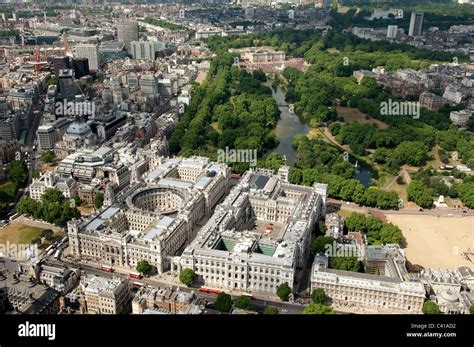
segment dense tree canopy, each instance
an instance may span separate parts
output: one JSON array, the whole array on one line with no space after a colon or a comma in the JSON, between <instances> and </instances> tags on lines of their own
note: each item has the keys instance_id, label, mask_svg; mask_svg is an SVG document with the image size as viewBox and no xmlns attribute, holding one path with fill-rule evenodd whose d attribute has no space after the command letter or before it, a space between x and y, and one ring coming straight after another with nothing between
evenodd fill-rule
<instances>
[{"instance_id":1,"label":"dense tree canopy","mask_svg":"<svg viewBox=\"0 0 474 347\"><path fill-rule=\"evenodd\" d=\"M10 167L10 172L9 179L13 182L19 187L22 186L27 183L29 171L25 162L20 160L15 160L11 162Z\"/></svg>"},{"instance_id":2,"label":"dense tree canopy","mask_svg":"<svg viewBox=\"0 0 474 347\"><path fill-rule=\"evenodd\" d=\"M195 272L192 269L186 268L182 270L181 271L179 275L180 282L184 284L189 287L190 286L192 285L196 278L197 277Z\"/></svg>"},{"instance_id":3,"label":"dense tree canopy","mask_svg":"<svg viewBox=\"0 0 474 347\"><path fill-rule=\"evenodd\" d=\"M60 191L53 188L51 188L46 190L42 197L42 201L37 201L27 196L21 198L17 208L18 213L33 217L59 226L63 226L71 219L80 217L80 213L76 207L75 200L66 200Z\"/></svg>"},{"instance_id":4,"label":"dense tree canopy","mask_svg":"<svg viewBox=\"0 0 474 347\"><path fill-rule=\"evenodd\" d=\"M42 161L46 162L47 163L51 163L55 158L55 154L53 150L49 150L42 153L41 156Z\"/></svg>"},{"instance_id":5,"label":"dense tree canopy","mask_svg":"<svg viewBox=\"0 0 474 347\"><path fill-rule=\"evenodd\" d=\"M151 266L149 262L145 260L141 260L137 262L136 269L139 273L143 274L147 274L150 272L151 268Z\"/></svg>"},{"instance_id":6,"label":"dense tree canopy","mask_svg":"<svg viewBox=\"0 0 474 347\"><path fill-rule=\"evenodd\" d=\"M435 302L431 300L426 300L428 301L425 301L422 308L422 312L425 314L432 315L441 313L440 312L439 307Z\"/></svg>"},{"instance_id":7,"label":"dense tree canopy","mask_svg":"<svg viewBox=\"0 0 474 347\"><path fill-rule=\"evenodd\" d=\"M366 216L366 214L354 212L344 220L346 228L350 231L360 231L366 234L369 244L388 244L393 243L401 245L403 241L403 236L401 230L395 225L391 223L383 223L380 218L373 216Z\"/></svg>"},{"instance_id":8,"label":"dense tree canopy","mask_svg":"<svg viewBox=\"0 0 474 347\"><path fill-rule=\"evenodd\" d=\"M292 292L292 290L288 284L287 282L280 284L277 288L277 289L276 293L279 298L284 301L288 301L289 297Z\"/></svg>"},{"instance_id":9,"label":"dense tree canopy","mask_svg":"<svg viewBox=\"0 0 474 347\"><path fill-rule=\"evenodd\" d=\"M409 185L407 189L408 199L409 201L413 201L421 207L425 208L429 208L433 206L433 191L429 188L425 186L422 182L417 180L413 180Z\"/></svg>"},{"instance_id":10,"label":"dense tree canopy","mask_svg":"<svg viewBox=\"0 0 474 347\"><path fill-rule=\"evenodd\" d=\"M263 85L264 75L260 72L249 73L233 65L233 55L228 53L220 53L213 59L208 76L202 84L194 87L192 100L188 108L178 124L170 139L170 149L174 154L179 152L183 155L204 154L212 158L217 159L216 149L245 149L257 152L257 156L261 157L269 150L275 147L277 143L275 136L271 131L276 125L279 118L280 112L271 94L270 88ZM247 162L231 163L233 171L241 174L248 169L250 164ZM276 166L277 159L274 155L266 164Z\"/></svg>"},{"instance_id":11,"label":"dense tree canopy","mask_svg":"<svg viewBox=\"0 0 474 347\"><path fill-rule=\"evenodd\" d=\"M94 204L95 208L99 209L103 206L104 200L104 193L100 192L98 192L95 197L94 200Z\"/></svg>"},{"instance_id":12,"label":"dense tree canopy","mask_svg":"<svg viewBox=\"0 0 474 347\"><path fill-rule=\"evenodd\" d=\"M279 314L279 312L277 308L273 306L267 306L264 311L263 314L268 315L272 315Z\"/></svg>"},{"instance_id":13,"label":"dense tree canopy","mask_svg":"<svg viewBox=\"0 0 474 347\"><path fill-rule=\"evenodd\" d=\"M313 255L320 254L324 254L327 249L326 250L327 245L331 245L334 241L333 237L327 236L317 236L312 242L311 248L311 252Z\"/></svg>"},{"instance_id":14,"label":"dense tree canopy","mask_svg":"<svg viewBox=\"0 0 474 347\"><path fill-rule=\"evenodd\" d=\"M219 293L214 304L214 306L218 311L225 312L229 312L232 308L232 296L224 292L220 292L222 293Z\"/></svg>"},{"instance_id":15,"label":"dense tree canopy","mask_svg":"<svg viewBox=\"0 0 474 347\"><path fill-rule=\"evenodd\" d=\"M323 289L321 288L315 288L311 294L311 299L314 304L324 304L326 300L326 295Z\"/></svg>"},{"instance_id":16,"label":"dense tree canopy","mask_svg":"<svg viewBox=\"0 0 474 347\"><path fill-rule=\"evenodd\" d=\"M361 261L359 261L357 257L330 257L329 260L329 268L340 270L358 272L363 272L363 265Z\"/></svg>"},{"instance_id":17,"label":"dense tree canopy","mask_svg":"<svg viewBox=\"0 0 474 347\"><path fill-rule=\"evenodd\" d=\"M352 178L353 172L352 166L343 160L343 155L342 151L324 141L318 140L310 140L305 135L295 137L294 141L294 145L297 149L297 160L295 166L290 171L290 181L296 184L311 185L315 182L327 183L329 196L348 201L352 201L361 205L372 206L384 209L393 209L398 207L398 196L395 192L383 190L375 187L366 188L357 180Z\"/></svg>"},{"instance_id":18,"label":"dense tree canopy","mask_svg":"<svg viewBox=\"0 0 474 347\"><path fill-rule=\"evenodd\" d=\"M253 305L251 299L247 296L239 296L234 302L234 307L240 309L247 310L251 310L253 309Z\"/></svg>"},{"instance_id":19,"label":"dense tree canopy","mask_svg":"<svg viewBox=\"0 0 474 347\"><path fill-rule=\"evenodd\" d=\"M457 150L462 163L474 168L474 137L470 133L461 131L449 121L450 111L464 109L465 105L444 106L437 111L432 111L422 108L420 119L381 114L381 102L406 100L395 96L372 78L364 77L359 83L352 75L354 71L384 66L388 71L403 68L421 69L435 62L452 62L453 54L433 51L385 41L369 41L350 34L335 31L322 35L321 31L307 30L283 30L274 32L263 32L236 37L213 37L207 40L207 44L217 55L211 65L210 74L206 82L195 90L197 96L189 107L189 115L184 117L183 125L171 139L171 147L180 150L183 146L185 132L193 139L181 154L195 154L197 146L206 146L199 153L213 154L212 149L230 146L241 148L257 148L260 155L275 145L276 141L268 132L260 132L259 126L264 127L262 122L255 124L255 133L249 131L246 113L252 112L246 94L251 94L251 98L268 94L259 83L265 79L259 70L250 75L232 66L233 58L227 49L255 46L271 46L295 57L302 57L312 65L304 72L291 68L285 68L282 77L275 76L272 87L284 85L286 91L286 100L295 105L295 111L300 118L313 126L328 125L339 143L348 145L353 153L368 166L378 164L374 173L381 169L383 174L398 175L402 165L422 167L431 159L431 151L436 144L440 147L439 156L444 163L449 163L449 152ZM290 177L292 183L310 185L316 182L329 183L329 196L364 205L387 209L398 208L399 201L396 193L375 187L365 188L353 178L354 170L342 157L342 150L323 141L308 139L304 136L296 136L294 143L297 153L297 160ZM422 181L424 189L414 189L412 200L417 201L424 207L431 205L427 195L445 193L453 197L459 196L466 206L473 206L473 190L464 177L463 186L455 185L448 187L438 182ZM389 126L381 128L378 124L345 123L335 110L338 106L354 108L366 115L366 119L377 119ZM337 23L344 23L344 18L364 18L363 12L359 14L340 15L333 12ZM235 172L244 172L250 166L239 163L232 166ZM186 130L192 119L202 128L196 131ZM276 118L264 116L261 120L273 122ZM259 118L267 113L261 108ZM272 160L272 168L277 167L277 162Z\"/></svg>"},{"instance_id":20,"label":"dense tree canopy","mask_svg":"<svg viewBox=\"0 0 474 347\"><path fill-rule=\"evenodd\" d=\"M311 303L305 307L302 313L305 314L333 314L337 313L329 306L326 306L322 304L319 304Z\"/></svg>"}]
</instances>

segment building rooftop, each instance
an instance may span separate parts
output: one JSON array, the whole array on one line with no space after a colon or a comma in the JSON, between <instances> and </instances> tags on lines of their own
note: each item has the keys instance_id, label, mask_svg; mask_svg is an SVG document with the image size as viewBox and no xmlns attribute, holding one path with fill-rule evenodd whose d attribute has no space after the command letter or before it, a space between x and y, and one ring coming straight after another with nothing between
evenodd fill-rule
<instances>
[{"instance_id":1,"label":"building rooftop","mask_svg":"<svg viewBox=\"0 0 474 347\"><path fill-rule=\"evenodd\" d=\"M59 297L59 292L45 285L37 284L27 271L26 266L20 262L8 258L0 257L0 290L5 292L10 303L15 309L13 313L30 314L39 314L55 300Z\"/></svg>"},{"instance_id":2,"label":"building rooftop","mask_svg":"<svg viewBox=\"0 0 474 347\"><path fill-rule=\"evenodd\" d=\"M92 132L92 130L88 124L84 122L73 122L67 129L67 133L73 135L85 135L91 132Z\"/></svg>"}]
</instances>

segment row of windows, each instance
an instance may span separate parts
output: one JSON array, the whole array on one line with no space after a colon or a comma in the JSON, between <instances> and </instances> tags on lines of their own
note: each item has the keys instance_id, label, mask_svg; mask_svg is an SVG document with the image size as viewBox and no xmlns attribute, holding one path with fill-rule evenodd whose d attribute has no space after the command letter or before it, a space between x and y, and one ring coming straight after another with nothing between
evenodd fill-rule
<instances>
[{"instance_id":1,"label":"row of windows","mask_svg":"<svg viewBox=\"0 0 474 347\"><path fill-rule=\"evenodd\" d=\"M260 267L254 267L248 266L248 272L262 273L274 275L280 276L280 270L278 270ZM202 265L208 267L208 266L220 268L225 269L226 265L225 264L212 261L197 259L196 262L197 265ZM226 270L230 270L245 272L247 268L246 266L236 266L228 265ZM187 260L186 259L186 264L189 265L191 261ZM203 266L203 271L207 271L208 270L204 267ZM214 273L214 270L212 270L212 273Z\"/></svg>"},{"instance_id":2,"label":"row of windows","mask_svg":"<svg viewBox=\"0 0 474 347\"><path fill-rule=\"evenodd\" d=\"M249 279L254 279L267 282L274 282L279 283L280 281L278 278L274 280L274 277L267 277L249 274L247 277L245 274L241 274L232 272L228 272L226 276L230 278L234 277L236 279L240 278L241 279L245 279L245 277ZM225 271L216 270L212 269L196 267L196 271L199 273L207 274L226 275ZM279 270L278 272L277 271L278 275L280 274ZM273 275L273 271L272 269L272 273Z\"/></svg>"},{"instance_id":3,"label":"row of windows","mask_svg":"<svg viewBox=\"0 0 474 347\"><path fill-rule=\"evenodd\" d=\"M330 293L334 293L335 297L342 296L348 296L352 298L368 298L376 300L384 300L382 299L393 301L398 299L401 297L400 294L381 291L378 290L362 289L350 287L344 287L332 285L321 284L317 285ZM408 296L402 296L405 302L412 302L421 301L424 299L422 297Z\"/></svg>"},{"instance_id":4,"label":"row of windows","mask_svg":"<svg viewBox=\"0 0 474 347\"><path fill-rule=\"evenodd\" d=\"M250 283L248 286L249 289L264 291L268 291L272 292L277 289L276 288L278 285L263 283ZM209 276L204 276L204 281L209 282L216 284L216 283L220 285L221 286L225 285L225 280L217 277ZM247 288L247 283L241 282L235 282L227 281L227 287L232 288L237 288L245 289Z\"/></svg>"}]
</instances>

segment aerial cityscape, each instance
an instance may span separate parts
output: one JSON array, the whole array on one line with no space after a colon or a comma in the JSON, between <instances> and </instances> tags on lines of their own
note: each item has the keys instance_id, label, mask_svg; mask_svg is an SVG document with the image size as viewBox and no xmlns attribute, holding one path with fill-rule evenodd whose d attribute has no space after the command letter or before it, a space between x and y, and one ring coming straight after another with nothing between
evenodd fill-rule
<instances>
[{"instance_id":1,"label":"aerial cityscape","mask_svg":"<svg viewBox=\"0 0 474 347\"><path fill-rule=\"evenodd\" d=\"M40 1L0 0L0 314L11 315L128 315L255 315L474 315L474 9L474 0L193 0L119 1L94 0Z\"/></svg>"}]
</instances>

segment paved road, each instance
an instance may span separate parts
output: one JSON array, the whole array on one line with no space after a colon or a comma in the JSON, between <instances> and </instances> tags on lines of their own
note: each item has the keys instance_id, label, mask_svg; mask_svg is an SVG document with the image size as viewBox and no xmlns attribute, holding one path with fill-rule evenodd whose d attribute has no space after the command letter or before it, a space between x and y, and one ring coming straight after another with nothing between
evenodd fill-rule
<instances>
[{"instance_id":1,"label":"paved road","mask_svg":"<svg viewBox=\"0 0 474 347\"><path fill-rule=\"evenodd\" d=\"M304 307L303 305L295 304L256 297L253 301L254 309L258 312L262 312L268 306L273 306L278 308L280 313L287 314L300 314ZM199 292L199 288L190 288L159 280L152 277L134 281L147 284L156 287L169 287L171 286L175 289L179 287L179 290L187 292L193 291L197 297L205 300L210 303L214 303L216 296L215 294L211 294ZM113 273L108 273L101 270L94 266L81 263L80 265L82 271L89 275L95 275L110 278L113 276L126 277L128 275L116 271Z\"/></svg>"},{"instance_id":2,"label":"paved road","mask_svg":"<svg viewBox=\"0 0 474 347\"><path fill-rule=\"evenodd\" d=\"M347 203L346 201L330 198L327 199L328 204L336 205L340 205L343 209L352 211L357 212L361 212L366 213L370 211L377 211L384 214L416 215L427 215L445 217L459 217L474 216L474 209L469 209L465 212L460 209L448 208L444 208L422 209L421 211L417 208L405 208L398 210L385 210L369 207L360 206L354 203Z\"/></svg>"},{"instance_id":3,"label":"paved road","mask_svg":"<svg viewBox=\"0 0 474 347\"><path fill-rule=\"evenodd\" d=\"M63 229L52 224L39 220L35 220L28 218L27 218L22 215L15 220L18 222L22 224L34 227L45 229L50 229L56 231Z\"/></svg>"}]
</instances>

